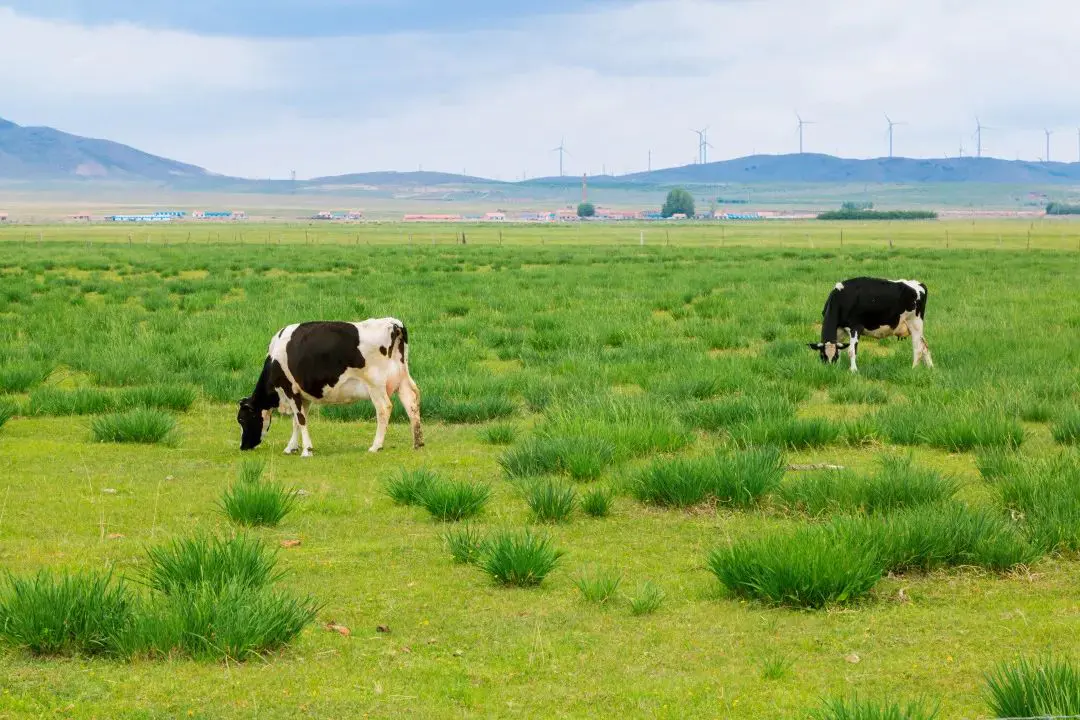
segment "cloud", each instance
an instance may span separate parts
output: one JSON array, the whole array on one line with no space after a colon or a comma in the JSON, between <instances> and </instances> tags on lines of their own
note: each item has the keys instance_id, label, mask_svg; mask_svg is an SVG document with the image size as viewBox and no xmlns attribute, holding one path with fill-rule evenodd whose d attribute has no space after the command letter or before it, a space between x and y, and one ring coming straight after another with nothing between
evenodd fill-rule
<instances>
[{"instance_id":1,"label":"cloud","mask_svg":"<svg viewBox=\"0 0 1080 720\"><path fill-rule=\"evenodd\" d=\"M816 122L806 128L806 150L860 157L887 152L885 113L909 124L896 128L896 153L924 157L973 151L975 115L992 128L984 134L984 153L1032 158L1044 155L1043 126L1057 127L1054 158L1076 158L1073 130L1080 118L1080 96L1073 91L1068 70L1080 63L1080 45L1072 42L1072 29L1080 25L1080 5L1054 0L959 2L955 0L819 0L811 4L797 0L645 0L591 5L573 13L533 15L503 27L442 31L400 31L325 38L247 39L115 25L90 29L70 23L30 19L0 8L0 78L20 115L76 132L93 132L219 171L261 177L310 176L378 169L438 169L512 178L558 172L557 155L549 151L565 136L568 173L643 170L651 149L654 167L689 163L697 156L693 127L710 126L711 158L796 151L795 111Z\"/></svg>"}]
</instances>

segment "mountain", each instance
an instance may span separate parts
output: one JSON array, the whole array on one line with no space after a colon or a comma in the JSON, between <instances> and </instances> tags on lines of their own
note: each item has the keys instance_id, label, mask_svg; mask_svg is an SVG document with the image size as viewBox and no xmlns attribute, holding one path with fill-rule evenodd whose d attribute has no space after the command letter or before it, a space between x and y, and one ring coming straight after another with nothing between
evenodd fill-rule
<instances>
[{"instance_id":1,"label":"mountain","mask_svg":"<svg viewBox=\"0 0 1080 720\"><path fill-rule=\"evenodd\" d=\"M425 171L402 172L392 171L356 173L334 176L318 177L304 182L305 185L338 186L403 187L415 187L445 185L478 184L493 184L499 181L460 174Z\"/></svg>"},{"instance_id":2,"label":"mountain","mask_svg":"<svg viewBox=\"0 0 1080 720\"><path fill-rule=\"evenodd\" d=\"M1080 183L1080 163L1045 163L973 157L938 159L887 158L867 159L847 159L818 154L790 154L786 155L757 155L719 162L690 165L622 176L617 179L623 182L659 185L735 183L845 183L912 184L961 182L1023 184L1047 184Z\"/></svg>"},{"instance_id":3,"label":"mountain","mask_svg":"<svg viewBox=\"0 0 1080 720\"><path fill-rule=\"evenodd\" d=\"M149 154L116 142L82 137L46 127L24 127L0 118L0 180L14 180L34 182L68 180L100 180L181 183L219 178L202 168Z\"/></svg>"}]
</instances>

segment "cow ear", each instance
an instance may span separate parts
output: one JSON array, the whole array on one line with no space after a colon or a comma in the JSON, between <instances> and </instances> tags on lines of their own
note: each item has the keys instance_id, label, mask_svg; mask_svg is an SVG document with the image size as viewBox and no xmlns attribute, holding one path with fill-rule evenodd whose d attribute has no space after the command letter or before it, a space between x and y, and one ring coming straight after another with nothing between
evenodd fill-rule
<instances>
[{"instance_id":1,"label":"cow ear","mask_svg":"<svg viewBox=\"0 0 1080 720\"><path fill-rule=\"evenodd\" d=\"M808 347L813 350L821 350L823 347L823 343L817 342L819 343L808 343Z\"/></svg>"},{"instance_id":2,"label":"cow ear","mask_svg":"<svg viewBox=\"0 0 1080 720\"><path fill-rule=\"evenodd\" d=\"M837 345L837 350L841 350L845 349L849 347L851 343L849 341L848 343L844 343Z\"/></svg>"}]
</instances>

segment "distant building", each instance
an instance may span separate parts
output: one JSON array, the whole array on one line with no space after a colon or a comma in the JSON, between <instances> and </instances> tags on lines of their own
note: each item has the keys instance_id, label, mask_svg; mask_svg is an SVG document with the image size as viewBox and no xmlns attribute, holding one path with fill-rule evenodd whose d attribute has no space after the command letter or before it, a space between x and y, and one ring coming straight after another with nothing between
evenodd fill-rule
<instances>
[{"instance_id":1,"label":"distant building","mask_svg":"<svg viewBox=\"0 0 1080 720\"><path fill-rule=\"evenodd\" d=\"M8 214L4 212L0 212L0 223L4 223L8 222L9 218Z\"/></svg>"},{"instance_id":2,"label":"distant building","mask_svg":"<svg viewBox=\"0 0 1080 720\"><path fill-rule=\"evenodd\" d=\"M556 211L555 216L556 220L566 222L577 221L579 218L575 209L566 208L562 208Z\"/></svg>"},{"instance_id":3,"label":"distant building","mask_svg":"<svg viewBox=\"0 0 1080 720\"><path fill-rule=\"evenodd\" d=\"M192 213L192 218L198 220L240 220L246 218L246 213L242 211L209 211L197 210Z\"/></svg>"},{"instance_id":4,"label":"distant building","mask_svg":"<svg viewBox=\"0 0 1080 720\"><path fill-rule=\"evenodd\" d=\"M403 218L403 222L457 222L462 220L462 215L440 214L406 214Z\"/></svg>"},{"instance_id":5,"label":"distant building","mask_svg":"<svg viewBox=\"0 0 1080 720\"><path fill-rule=\"evenodd\" d=\"M152 214L174 218L182 218L186 216L186 211L178 210L163 210L157 211Z\"/></svg>"},{"instance_id":6,"label":"distant building","mask_svg":"<svg viewBox=\"0 0 1080 720\"><path fill-rule=\"evenodd\" d=\"M87 223L91 222L91 216L89 212L81 212L69 216L69 220L72 222L82 222Z\"/></svg>"},{"instance_id":7,"label":"distant building","mask_svg":"<svg viewBox=\"0 0 1080 720\"><path fill-rule=\"evenodd\" d=\"M597 208L595 216L597 219L604 220L620 221L641 219L643 214L639 212L633 211L616 210L605 208Z\"/></svg>"},{"instance_id":8,"label":"distant building","mask_svg":"<svg viewBox=\"0 0 1080 720\"><path fill-rule=\"evenodd\" d=\"M104 217L106 221L122 223L155 223L170 222L174 216L156 213L148 214L118 214Z\"/></svg>"},{"instance_id":9,"label":"distant building","mask_svg":"<svg viewBox=\"0 0 1080 720\"><path fill-rule=\"evenodd\" d=\"M506 221L506 214L503 212L489 212L484 215L482 219L489 222L502 222Z\"/></svg>"}]
</instances>

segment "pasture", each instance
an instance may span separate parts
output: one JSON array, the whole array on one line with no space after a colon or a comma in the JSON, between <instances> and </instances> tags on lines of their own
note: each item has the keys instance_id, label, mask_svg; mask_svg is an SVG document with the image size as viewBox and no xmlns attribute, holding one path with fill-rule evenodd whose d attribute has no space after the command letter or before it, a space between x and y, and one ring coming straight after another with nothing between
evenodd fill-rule
<instances>
[{"instance_id":1,"label":"pasture","mask_svg":"<svg viewBox=\"0 0 1080 720\"><path fill-rule=\"evenodd\" d=\"M166 642L161 652L36 654L0 635L0 715L79 717L564 717L595 716L803 718L832 699L940 703L942 718L993 717L986 678L1008 684L1003 663L1074 651L1080 542L1080 342L1080 235L1069 223L818 224L759 226L502 228L466 228L468 245L453 244L458 227L321 228L264 226L215 230L175 228L4 228L0 238L0 566L18 580L39 572L108 572L151 607L163 549L200 535L260 541L277 552L277 592L312 601L296 635L272 650L227 652ZM277 416L264 445L241 455L235 401L251 392L273 332L304 319L359 319L388 315L408 326L412 374L421 388L427 447L414 452L402 409L396 406L383 452L366 453L375 426L370 405L315 410L310 425L315 457L283 456L290 420ZM892 339L860 343L859 375L821 363L805 343L817 341L823 301L836 280L859 275L920 279L929 287L926 333L937 367L911 369L911 341Z\"/></svg>"}]
</instances>

